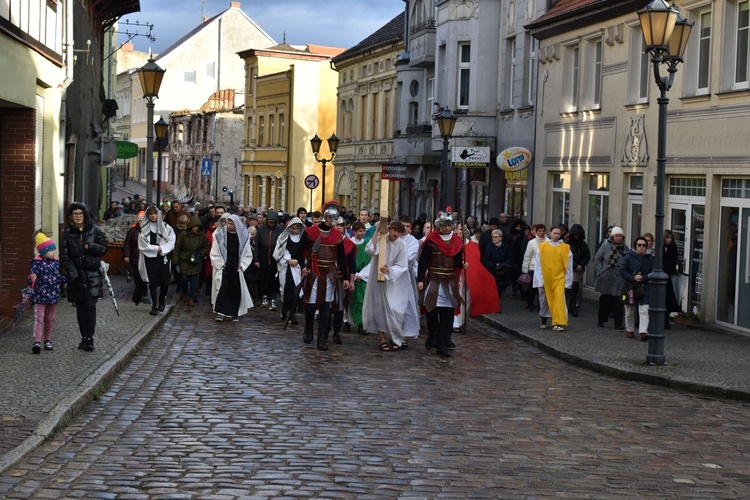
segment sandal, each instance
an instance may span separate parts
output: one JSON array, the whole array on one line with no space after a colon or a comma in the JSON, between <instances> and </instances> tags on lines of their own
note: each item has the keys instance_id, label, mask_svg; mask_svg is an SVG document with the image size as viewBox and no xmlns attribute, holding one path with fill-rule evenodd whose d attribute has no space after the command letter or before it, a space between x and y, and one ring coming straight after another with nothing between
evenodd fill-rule
<instances>
[{"instance_id":1,"label":"sandal","mask_svg":"<svg viewBox=\"0 0 750 500\"><path fill-rule=\"evenodd\" d=\"M390 349L391 347L391 351L395 351L394 352L399 350L402 349L402 346L397 345L399 344L392 343Z\"/></svg>"},{"instance_id":2,"label":"sandal","mask_svg":"<svg viewBox=\"0 0 750 500\"><path fill-rule=\"evenodd\" d=\"M391 348L387 342L383 342L379 347L380 351L382 351L386 352L391 351Z\"/></svg>"},{"instance_id":3,"label":"sandal","mask_svg":"<svg viewBox=\"0 0 750 500\"><path fill-rule=\"evenodd\" d=\"M407 349L408 347L407 341L405 340L403 340L401 345L400 348L403 349Z\"/></svg>"}]
</instances>

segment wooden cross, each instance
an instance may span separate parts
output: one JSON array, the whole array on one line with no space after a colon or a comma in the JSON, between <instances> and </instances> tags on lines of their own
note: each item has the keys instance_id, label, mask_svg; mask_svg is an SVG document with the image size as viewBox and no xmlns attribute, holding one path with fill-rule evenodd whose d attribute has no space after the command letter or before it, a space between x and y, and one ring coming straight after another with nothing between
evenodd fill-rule
<instances>
[{"instance_id":1,"label":"wooden cross","mask_svg":"<svg viewBox=\"0 0 750 500\"><path fill-rule=\"evenodd\" d=\"M381 267L387 265L387 249L388 227L390 220L390 216L391 198L392 194L390 188L390 180L386 179L381 179L380 184L380 193L381 197L380 204L380 216L378 240L379 250L377 266L378 266L378 275L377 282L385 282L385 275L380 271Z\"/></svg>"}]
</instances>

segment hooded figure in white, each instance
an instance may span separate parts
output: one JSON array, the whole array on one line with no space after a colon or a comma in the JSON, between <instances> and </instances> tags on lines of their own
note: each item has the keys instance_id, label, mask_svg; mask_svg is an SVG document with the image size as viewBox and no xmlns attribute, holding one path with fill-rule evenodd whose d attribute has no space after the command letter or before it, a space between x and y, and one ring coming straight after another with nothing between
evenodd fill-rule
<instances>
[{"instance_id":1,"label":"hooded figure in white","mask_svg":"<svg viewBox=\"0 0 750 500\"><path fill-rule=\"evenodd\" d=\"M302 282L301 266L304 262L303 253L304 248L300 244L302 233L306 227L302 220L294 216L288 223L278 239L272 256L277 263L278 276L280 287L280 296L282 300L282 311L281 316L284 320L290 311L292 315L291 321L295 324L294 309L295 303L304 293L301 287L295 298L293 291Z\"/></svg>"},{"instance_id":2,"label":"hooded figure in white","mask_svg":"<svg viewBox=\"0 0 750 500\"><path fill-rule=\"evenodd\" d=\"M214 233L210 256L213 272L212 301L218 320L222 320L226 316L236 319L245 314L254 305L244 277L244 272L252 263L253 255L249 232L238 216L231 214L226 214L221 218L226 219Z\"/></svg>"},{"instance_id":3,"label":"hooded figure in white","mask_svg":"<svg viewBox=\"0 0 750 500\"><path fill-rule=\"evenodd\" d=\"M158 311L164 311L167 290L171 280L171 259L170 255L174 247L176 239L173 229L162 220L162 214L154 204L147 208L146 213L140 224L140 233L138 239L139 255L138 270L143 282L147 283L152 301L152 308L150 314L157 314L157 289L158 287Z\"/></svg>"}]
</instances>

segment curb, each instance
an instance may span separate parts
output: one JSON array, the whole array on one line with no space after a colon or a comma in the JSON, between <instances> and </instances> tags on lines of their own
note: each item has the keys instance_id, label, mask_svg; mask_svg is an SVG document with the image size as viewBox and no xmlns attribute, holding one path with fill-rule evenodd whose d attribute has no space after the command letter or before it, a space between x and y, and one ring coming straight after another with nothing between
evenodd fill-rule
<instances>
[{"instance_id":1,"label":"curb","mask_svg":"<svg viewBox=\"0 0 750 500\"><path fill-rule=\"evenodd\" d=\"M128 364L157 329L171 316L175 303L174 299L162 315L154 318L143 326L140 330L121 346L112 356L97 367L79 384L74 392L57 401L47 416L42 419L36 427L31 435L12 450L0 457L0 474L15 465L27 455L67 425L84 407L97 398L100 393L108 387L110 383Z\"/></svg>"},{"instance_id":2,"label":"curb","mask_svg":"<svg viewBox=\"0 0 750 500\"><path fill-rule=\"evenodd\" d=\"M560 350L521 332L510 328L486 316L479 316L474 318L505 333L512 335L537 348L568 363L606 375L625 380L639 382L676 389L698 394L742 401L750 401L750 391L746 391L717 386L678 378L631 371L604 363L584 358L573 353Z\"/></svg>"}]
</instances>

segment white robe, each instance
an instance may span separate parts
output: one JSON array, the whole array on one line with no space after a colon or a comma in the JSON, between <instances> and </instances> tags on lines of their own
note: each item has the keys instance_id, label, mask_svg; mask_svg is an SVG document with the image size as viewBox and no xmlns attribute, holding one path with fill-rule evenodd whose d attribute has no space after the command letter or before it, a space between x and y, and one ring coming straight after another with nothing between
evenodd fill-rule
<instances>
[{"instance_id":1,"label":"white robe","mask_svg":"<svg viewBox=\"0 0 750 500\"><path fill-rule=\"evenodd\" d=\"M295 287L298 286L302 280L301 271L301 266L299 262L294 266L290 266L289 261L293 260L291 255L286 248L286 241L283 245L277 244L276 248L273 255L277 262L277 268L280 287L280 294L279 296L283 303L284 297L284 293L287 276L287 270L291 268L291 273ZM293 235L289 234L289 238L294 242L298 242L301 238L301 234ZM300 288L299 298L304 295L304 290Z\"/></svg>"},{"instance_id":2,"label":"white robe","mask_svg":"<svg viewBox=\"0 0 750 500\"><path fill-rule=\"evenodd\" d=\"M153 245L150 242L150 233L151 223L147 222L141 228L138 238L138 247L139 251L138 270L142 280L145 284L149 282L148 274L146 269L145 258L154 258L159 256L159 247L161 247L161 255L165 256L173 251L176 241L176 237L172 228L168 225L163 223L159 220L159 228L167 237L166 241L161 241L161 244Z\"/></svg>"},{"instance_id":3,"label":"white robe","mask_svg":"<svg viewBox=\"0 0 750 500\"><path fill-rule=\"evenodd\" d=\"M404 337L418 337L420 328L420 318L418 302L418 291L416 283L416 279L418 271L418 257L420 246L419 241L410 233L399 238L405 243L409 267L409 284L412 289L412 293L408 298L409 302L404 327Z\"/></svg>"},{"instance_id":4,"label":"white robe","mask_svg":"<svg viewBox=\"0 0 750 500\"><path fill-rule=\"evenodd\" d=\"M252 246L248 240L240 256L240 269L237 270L240 280L240 303L238 317L247 313L249 309L253 307L253 302L244 277L244 271L251 265L253 257ZM214 237L209 256L213 267L211 303L214 304L221 286L222 278L222 269L225 263L217 244L217 239Z\"/></svg>"},{"instance_id":5,"label":"white robe","mask_svg":"<svg viewBox=\"0 0 750 500\"><path fill-rule=\"evenodd\" d=\"M378 239L374 236L366 246L366 251L373 259L370 264L370 274L368 278L363 307L363 325L365 330L373 332L383 332L389 336L396 345L401 345L408 332L404 330L409 302L409 297L412 293L408 280L410 279L408 257L404 242L400 238L393 242L387 240L387 260L388 272L385 276L385 282L378 282L377 278L378 272L377 256L379 252Z\"/></svg>"}]
</instances>

